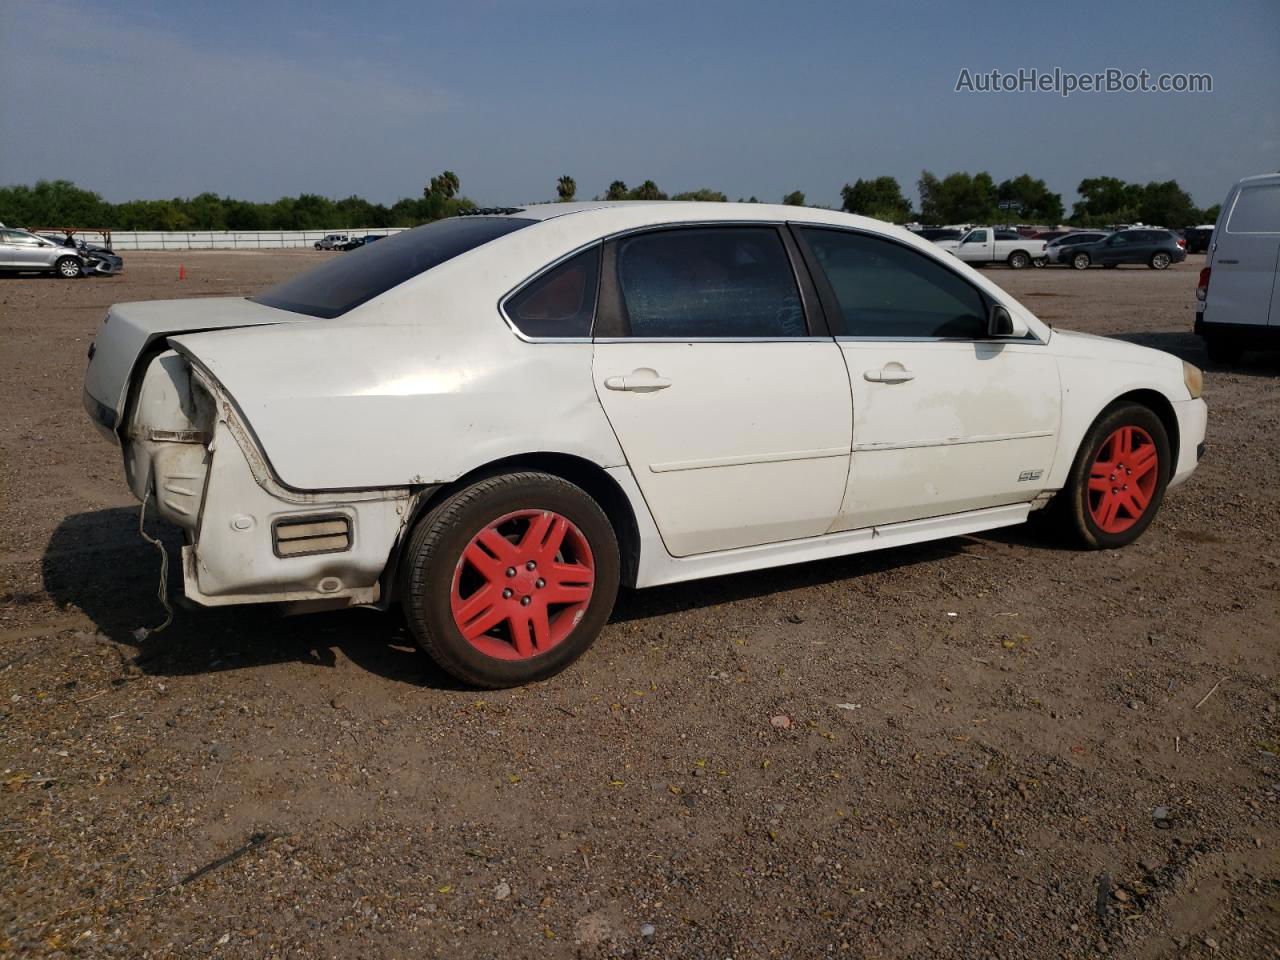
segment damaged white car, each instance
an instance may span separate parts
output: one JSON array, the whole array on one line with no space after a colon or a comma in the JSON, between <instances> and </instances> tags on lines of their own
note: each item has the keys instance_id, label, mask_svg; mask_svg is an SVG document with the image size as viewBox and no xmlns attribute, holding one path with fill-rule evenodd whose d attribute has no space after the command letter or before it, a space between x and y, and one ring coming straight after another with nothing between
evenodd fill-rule
<instances>
[{"instance_id":1,"label":"damaged white car","mask_svg":"<svg viewBox=\"0 0 1280 960\"><path fill-rule=\"evenodd\" d=\"M1199 370L1168 354L1113 340L1052 330L997 286L935 245L881 222L823 210L750 204L634 203L554 204L444 220L390 237L251 297L120 304L111 309L91 349L84 400L92 419L121 446L132 492L185 532L182 566L187 598L204 605L281 601L312 607L402 605L418 642L450 672L476 685L507 686L550 676L580 656L607 623L619 584L643 587L907 544L1017 524L1051 501L1064 526L1089 548L1127 545L1151 523L1167 488L1187 478L1202 453L1206 422Z\"/></svg>"}]
</instances>

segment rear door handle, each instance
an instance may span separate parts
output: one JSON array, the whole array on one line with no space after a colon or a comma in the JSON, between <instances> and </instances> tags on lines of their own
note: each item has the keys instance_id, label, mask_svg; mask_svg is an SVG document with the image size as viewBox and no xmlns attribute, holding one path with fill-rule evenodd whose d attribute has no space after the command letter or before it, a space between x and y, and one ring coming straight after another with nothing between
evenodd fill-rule
<instances>
[{"instance_id":1,"label":"rear door handle","mask_svg":"<svg viewBox=\"0 0 1280 960\"><path fill-rule=\"evenodd\" d=\"M607 377L603 383L608 390L646 393L654 392L670 387L673 383L668 379L660 377L651 371L635 371L632 375L622 376Z\"/></svg>"},{"instance_id":2,"label":"rear door handle","mask_svg":"<svg viewBox=\"0 0 1280 960\"><path fill-rule=\"evenodd\" d=\"M908 369L898 366L887 366L878 370L868 370L863 373L864 379L871 382L894 383L906 382L914 379L915 374Z\"/></svg>"}]
</instances>

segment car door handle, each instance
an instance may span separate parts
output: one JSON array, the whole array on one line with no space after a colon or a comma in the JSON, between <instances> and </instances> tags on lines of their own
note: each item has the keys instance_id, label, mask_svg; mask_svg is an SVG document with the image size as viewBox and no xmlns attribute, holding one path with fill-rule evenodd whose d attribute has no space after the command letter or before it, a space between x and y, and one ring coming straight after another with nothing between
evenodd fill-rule
<instances>
[{"instance_id":1,"label":"car door handle","mask_svg":"<svg viewBox=\"0 0 1280 960\"><path fill-rule=\"evenodd\" d=\"M624 376L614 376L606 378L604 383L607 390L649 393L668 388L673 384L669 379L659 377L649 371L637 371L630 375Z\"/></svg>"},{"instance_id":2,"label":"car door handle","mask_svg":"<svg viewBox=\"0 0 1280 960\"><path fill-rule=\"evenodd\" d=\"M911 371L900 366L887 366L877 370L868 370L863 373L864 379L871 382L894 383L906 382L914 379L915 374Z\"/></svg>"}]
</instances>

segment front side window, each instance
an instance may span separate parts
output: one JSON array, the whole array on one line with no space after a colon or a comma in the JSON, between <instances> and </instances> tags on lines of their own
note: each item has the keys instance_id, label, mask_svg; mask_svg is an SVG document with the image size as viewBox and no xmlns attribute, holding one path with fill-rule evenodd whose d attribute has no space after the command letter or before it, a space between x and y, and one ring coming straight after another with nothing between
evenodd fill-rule
<instances>
[{"instance_id":1,"label":"front side window","mask_svg":"<svg viewBox=\"0 0 1280 960\"><path fill-rule=\"evenodd\" d=\"M505 305L507 315L516 328L526 336L540 338L589 337L596 304L600 254L598 245L561 263L534 280L508 300Z\"/></svg>"},{"instance_id":2,"label":"front side window","mask_svg":"<svg viewBox=\"0 0 1280 960\"><path fill-rule=\"evenodd\" d=\"M617 242L617 275L625 327L633 337L691 338L787 338L807 336L805 314L786 250L775 227L720 227L667 230L627 237Z\"/></svg>"},{"instance_id":3,"label":"front side window","mask_svg":"<svg viewBox=\"0 0 1280 960\"><path fill-rule=\"evenodd\" d=\"M951 338L976 339L985 336L987 308L982 294L964 279L931 258L892 241L862 234L817 228L800 229L831 288L839 307L835 333L842 336L896 338Z\"/></svg>"},{"instance_id":4,"label":"front side window","mask_svg":"<svg viewBox=\"0 0 1280 960\"><path fill-rule=\"evenodd\" d=\"M440 220L389 237L375 244L361 246L343 256L277 285L250 299L256 303L318 318L337 317L412 278L472 249L536 222L525 218L476 216Z\"/></svg>"},{"instance_id":5,"label":"front side window","mask_svg":"<svg viewBox=\"0 0 1280 960\"><path fill-rule=\"evenodd\" d=\"M29 246L38 246L41 242L33 235L19 231L9 231L8 242L13 244Z\"/></svg>"},{"instance_id":6,"label":"front side window","mask_svg":"<svg viewBox=\"0 0 1280 960\"><path fill-rule=\"evenodd\" d=\"M1242 189L1233 205L1226 228L1228 233L1280 233L1280 184L1249 187Z\"/></svg>"},{"instance_id":7,"label":"front side window","mask_svg":"<svg viewBox=\"0 0 1280 960\"><path fill-rule=\"evenodd\" d=\"M985 230L973 230L964 239L963 243L985 243L988 239L988 232Z\"/></svg>"}]
</instances>

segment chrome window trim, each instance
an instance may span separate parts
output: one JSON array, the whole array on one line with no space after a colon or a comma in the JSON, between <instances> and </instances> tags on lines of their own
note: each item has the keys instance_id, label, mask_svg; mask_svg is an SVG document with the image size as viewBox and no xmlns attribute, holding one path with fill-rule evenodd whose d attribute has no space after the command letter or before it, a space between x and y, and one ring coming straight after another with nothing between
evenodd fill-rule
<instances>
[{"instance_id":1,"label":"chrome window trim","mask_svg":"<svg viewBox=\"0 0 1280 960\"><path fill-rule=\"evenodd\" d=\"M599 344L630 343L682 343L686 344L701 343L830 343L834 340L829 336L807 336L805 337L707 337L703 338L683 337L608 337L594 338L592 342Z\"/></svg>"},{"instance_id":2,"label":"chrome window trim","mask_svg":"<svg viewBox=\"0 0 1280 960\"><path fill-rule=\"evenodd\" d=\"M873 336L849 336L841 335L834 338L837 343L848 342L876 342L932 343L977 344L1010 345L1028 345L1043 346L1048 342L1038 338L1030 329L1027 337L985 338L918 337L892 336L883 337Z\"/></svg>"},{"instance_id":3,"label":"chrome window trim","mask_svg":"<svg viewBox=\"0 0 1280 960\"><path fill-rule=\"evenodd\" d=\"M626 342L640 342L638 338L618 338L534 337L523 334L505 309L508 301L525 287L569 259L597 245L603 247L608 242L635 234L679 228L712 228L730 226L757 226L784 229L788 222L783 220L749 220L691 220L669 221L628 228L603 235L578 247L534 271L516 284L498 299L497 309L504 322L517 338L526 343L557 343L610 342L614 339ZM804 338L725 338L730 340L746 342L760 340L789 342ZM705 342L687 338L646 338L650 340L669 340L673 342ZM796 280L798 296L800 294L799 278L792 277ZM598 308L599 276L597 282L597 304ZM814 339L829 340L829 336Z\"/></svg>"}]
</instances>

